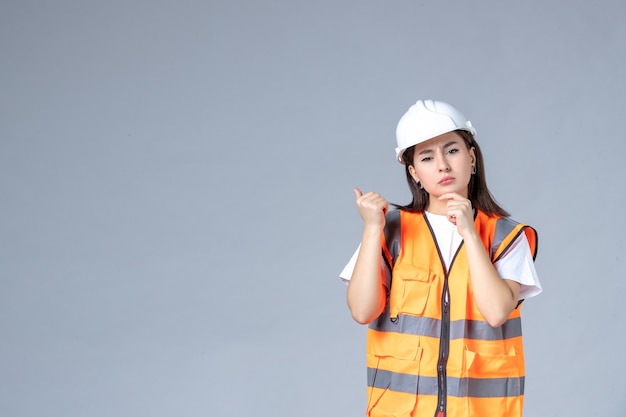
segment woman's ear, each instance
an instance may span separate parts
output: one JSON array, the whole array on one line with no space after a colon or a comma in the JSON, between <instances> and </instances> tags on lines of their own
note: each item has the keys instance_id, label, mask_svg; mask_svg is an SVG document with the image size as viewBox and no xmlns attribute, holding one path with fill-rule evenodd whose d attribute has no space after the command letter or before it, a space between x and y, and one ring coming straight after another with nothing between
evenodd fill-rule
<instances>
[{"instance_id":1,"label":"woman's ear","mask_svg":"<svg viewBox=\"0 0 626 417\"><path fill-rule=\"evenodd\" d=\"M409 165L408 168L408 170L410 174L417 184L418 182L419 184L419 179L417 176L416 171L413 165Z\"/></svg>"},{"instance_id":2,"label":"woman's ear","mask_svg":"<svg viewBox=\"0 0 626 417\"><path fill-rule=\"evenodd\" d=\"M475 166L476 164L475 147L471 147L469 150L470 157L471 163L471 164Z\"/></svg>"}]
</instances>

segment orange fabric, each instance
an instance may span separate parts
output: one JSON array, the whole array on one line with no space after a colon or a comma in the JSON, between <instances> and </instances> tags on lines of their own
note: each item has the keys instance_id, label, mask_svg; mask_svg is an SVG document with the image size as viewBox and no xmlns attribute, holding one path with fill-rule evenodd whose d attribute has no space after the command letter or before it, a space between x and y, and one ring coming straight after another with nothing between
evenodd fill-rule
<instances>
[{"instance_id":1,"label":"orange fabric","mask_svg":"<svg viewBox=\"0 0 626 417\"><path fill-rule=\"evenodd\" d=\"M394 264L386 312L368 328L367 356L368 376L368 399L367 416L428 417L434 416L439 406L445 408L445 417L501 416L506 417L520 417L523 401L524 364L521 328L516 328L520 315L520 308L514 309L503 327L495 330L488 325L478 310L473 295L465 249L462 244L448 273L440 260L435 241L423 214L401 211L400 216L400 251ZM532 228L515 223L500 242L493 242L498 220L479 211L474 222L488 253L496 259L520 233L526 232L533 255L536 249L536 234ZM443 378L437 367L441 354L440 347L449 345L445 384L438 383ZM442 296L446 282L449 288L449 322L442 316ZM445 334L440 338L441 326L451 326L450 338ZM448 392L443 396L441 385Z\"/></svg>"}]
</instances>

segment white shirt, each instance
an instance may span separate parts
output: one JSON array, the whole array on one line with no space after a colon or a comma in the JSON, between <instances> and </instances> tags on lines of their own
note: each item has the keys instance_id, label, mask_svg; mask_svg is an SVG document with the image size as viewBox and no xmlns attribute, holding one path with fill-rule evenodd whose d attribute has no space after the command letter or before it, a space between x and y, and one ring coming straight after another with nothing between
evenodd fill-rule
<instances>
[{"instance_id":1,"label":"white shirt","mask_svg":"<svg viewBox=\"0 0 626 417\"><path fill-rule=\"evenodd\" d=\"M515 281L521 284L519 296L520 300L536 296L543 291L537 275L526 235L522 233L505 253L493 266L501 277ZM437 243L447 269L462 240L455 225L448 220L446 216L437 215L425 212L434 232ZM360 244L349 262L343 269L339 276L346 284L351 278L360 248Z\"/></svg>"}]
</instances>

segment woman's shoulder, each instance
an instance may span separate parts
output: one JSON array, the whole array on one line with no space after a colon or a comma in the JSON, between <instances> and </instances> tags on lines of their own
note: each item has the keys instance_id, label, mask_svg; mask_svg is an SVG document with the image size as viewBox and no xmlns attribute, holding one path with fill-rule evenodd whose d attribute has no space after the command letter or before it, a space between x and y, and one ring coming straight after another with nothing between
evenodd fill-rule
<instances>
[{"instance_id":1,"label":"woman's shoulder","mask_svg":"<svg viewBox=\"0 0 626 417\"><path fill-rule=\"evenodd\" d=\"M409 210L403 207L397 207L387 212L385 217L386 221L386 225L390 227L399 227L400 225L401 218L410 219L418 219L423 218L423 212L419 211L415 211Z\"/></svg>"},{"instance_id":2,"label":"woman's shoulder","mask_svg":"<svg viewBox=\"0 0 626 417\"><path fill-rule=\"evenodd\" d=\"M481 221L487 223L491 223L498 226L499 228L508 229L514 229L520 227L532 227L526 223L520 221L508 215L504 216L493 214L495 215L490 215L480 210L476 210L476 218Z\"/></svg>"},{"instance_id":3,"label":"woman's shoulder","mask_svg":"<svg viewBox=\"0 0 626 417\"><path fill-rule=\"evenodd\" d=\"M400 224L401 210L396 208L397 209L390 210L385 216L385 226L384 231L387 241L391 240L391 237L396 235L400 230Z\"/></svg>"}]
</instances>

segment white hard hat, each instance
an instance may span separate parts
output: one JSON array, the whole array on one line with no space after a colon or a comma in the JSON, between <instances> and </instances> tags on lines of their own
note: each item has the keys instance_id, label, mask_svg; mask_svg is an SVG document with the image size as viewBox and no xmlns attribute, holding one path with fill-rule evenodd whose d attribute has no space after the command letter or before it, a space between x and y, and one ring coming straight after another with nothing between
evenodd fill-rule
<instances>
[{"instance_id":1,"label":"white hard hat","mask_svg":"<svg viewBox=\"0 0 626 417\"><path fill-rule=\"evenodd\" d=\"M410 147L445 133L457 130L465 130L476 136L476 131L462 113L449 104L441 101L429 100L419 100L413 105L412 105L399 121L396 130L397 147L396 152L397 160L403 164L402 157L405 150Z\"/></svg>"}]
</instances>

